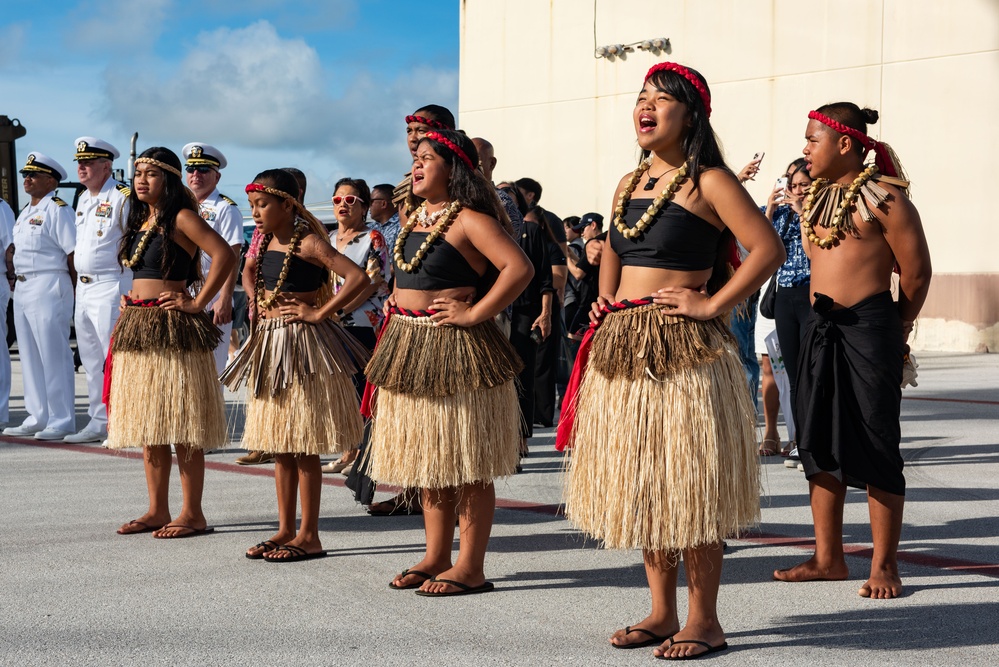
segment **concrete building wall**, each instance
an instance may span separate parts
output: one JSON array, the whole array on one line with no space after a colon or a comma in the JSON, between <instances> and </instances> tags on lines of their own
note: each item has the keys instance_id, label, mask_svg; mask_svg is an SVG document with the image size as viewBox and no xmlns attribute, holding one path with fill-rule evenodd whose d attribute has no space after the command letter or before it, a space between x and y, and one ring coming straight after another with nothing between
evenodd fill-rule
<instances>
[{"instance_id":1,"label":"concrete building wall","mask_svg":"<svg viewBox=\"0 0 999 667\"><path fill-rule=\"evenodd\" d=\"M532 176L544 185L543 205L563 216L594 210L608 216L615 183L636 164L638 154L631 112L645 73L652 64L671 59L702 71L712 91L712 122L734 171L740 169L758 151L767 151L759 176L747 186L761 204L788 162L800 155L808 111L826 102L847 100L879 110L882 119L869 132L893 145L913 181L912 197L923 216L936 274L913 344L917 349L999 351L999 256L992 232L998 222L990 162L999 149L999 125L993 120L999 100L999 0L611 0L465 0L461 1L460 126L473 136L486 136L497 148L496 180ZM596 46L630 43L667 36L671 45L661 53L635 51L618 58L595 58Z\"/></svg>"}]
</instances>

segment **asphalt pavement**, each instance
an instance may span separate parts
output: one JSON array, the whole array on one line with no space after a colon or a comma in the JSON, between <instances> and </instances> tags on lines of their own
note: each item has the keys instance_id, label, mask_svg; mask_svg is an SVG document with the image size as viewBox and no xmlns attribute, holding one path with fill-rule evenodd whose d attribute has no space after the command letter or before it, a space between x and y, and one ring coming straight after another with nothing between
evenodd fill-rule
<instances>
[{"instance_id":1,"label":"asphalt pavement","mask_svg":"<svg viewBox=\"0 0 999 667\"><path fill-rule=\"evenodd\" d=\"M239 448L208 454L204 507L215 534L191 539L157 540L148 535L119 536L114 529L145 511L147 500L141 459L137 453L114 453L95 445L68 445L0 437L0 665L632 665L653 664L652 649L614 650L607 641L612 631L645 618L650 600L638 551L606 551L577 532L559 513L563 459L553 448L554 429L539 429L521 475L497 482L498 509L486 564L494 593L433 600L387 587L393 575L421 559L423 540L421 517L369 517L342 485L342 476L325 476L320 529L329 558L294 564L276 564L244 559L244 549L268 537L277 525L272 466L234 466ZM779 457L761 459L763 519L759 528L728 542L718 606L730 649L702 660L713 665L999 665L999 355L920 354L919 386L903 391L902 426L908 493L900 556L905 595L895 600L868 600L856 594L870 567L870 534L864 493L848 492L844 529L851 575L849 581L791 584L772 581L771 573L808 557L812 535L806 483L801 473L784 467ZM15 359L11 423L24 419L20 369ZM78 424L84 425L86 405L83 374L76 374ZM228 396L234 435L238 437L236 397ZM180 508L179 480L174 472L171 505ZM681 575L679 598L681 619L686 611L686 589Z\"/></svg>"}]
</instances>

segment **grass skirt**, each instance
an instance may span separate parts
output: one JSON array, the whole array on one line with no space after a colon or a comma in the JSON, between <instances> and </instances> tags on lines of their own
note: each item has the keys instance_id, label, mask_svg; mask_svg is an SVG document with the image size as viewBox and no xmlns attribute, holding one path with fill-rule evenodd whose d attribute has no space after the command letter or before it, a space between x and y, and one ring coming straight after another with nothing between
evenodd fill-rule
<instances>
[{"instance_id":1,"label":"grass skirt","mask_svg":"<svg viewBox=\"0 0 999 667\"><path fill-rule=\"evenodd\" d=\"M519 358L492 320L474 327L434 326L429 319L392 315L367 370L368 380L379 388L369 449L372 479L405 487L446 488L481 482L513 474L519 459L520 413L513 381L520 369Z\"/></svg>"},{"instance_id":2,"label":"grass skirt","mask_svg":"<svg viewBox=\"0 0 999 667\"><path fill-rule=\"evenodd\" d=\"M356 446L362 439L364 426L352 377L367 361L368 351L339 325L327 320L320 323L288 322L282 318L261 320L220 378L234 392L246 379L248 388L246 415L241 445L248 450L312 455L344 452Z\"/></svg>"},{"instance_id":3,"label":"grass skirt","mask_svg":"<svg viewBox=\"0 0 999 667\"><path fill-rule=\"evenodd\" d=\"M732 336L718 319L704 322L666 315L654 304L608 314L594 336L587 373L580 388L565 495L567 517L576 525L611 548L673 551L717 542L759 522L759 466L756 453L755 416L745 376Z\"/></svg>"},{"instance_id":4,"label":"grass skirt","mask_svg":"<svg viewBox=\"0 0 999 667\"><path fill-rule=\"evenodd\" d=\"M108 448L117 449L155 445L184 444L196 449L220 448L228 444L223 396L216 373L213 352L222 335L207 313L190 314L153 307L127 306L123 308L113 333L111 348L113 360L111 375Z\"/></svg>"}]
</instances>

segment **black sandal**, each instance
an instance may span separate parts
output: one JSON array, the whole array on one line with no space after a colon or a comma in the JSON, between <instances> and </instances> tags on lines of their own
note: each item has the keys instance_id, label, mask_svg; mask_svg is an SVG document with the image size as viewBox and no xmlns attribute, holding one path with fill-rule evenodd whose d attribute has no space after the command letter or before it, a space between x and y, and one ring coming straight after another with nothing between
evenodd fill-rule
<instances>
[{"instance_id":1,"label":"black sandal","mask_svg":"<svg viewBox=\"0 0 999 667\"><path fill-rule=\"evenodd\" d=\"M401 492L388 501L384 501L370 505L367 511L370 516L399 516L422 515L422 509L418 496L411 501L407 497L407 492ZM376 504L383 507L380 509L375 509Z\"/></svg>"}]
</instances>

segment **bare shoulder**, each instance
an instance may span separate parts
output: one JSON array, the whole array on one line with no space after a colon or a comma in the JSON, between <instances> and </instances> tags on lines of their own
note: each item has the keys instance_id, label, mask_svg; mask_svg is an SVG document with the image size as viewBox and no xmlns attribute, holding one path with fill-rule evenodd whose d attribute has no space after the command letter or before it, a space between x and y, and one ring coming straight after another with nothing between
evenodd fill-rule
<instances>
[{"instance_id":1,"label":"bare shoulder","mask_svg":"<svg viewBox=\"0 0 999 667\"><path fill-rule=\"evenodd\" d=\"M744 189L742 185L734 174L725 168L713 167L702 171L700 177L700 188L709 196L713 193L719 193L723 194L739 190Z\"/></svg>"},{"instance_id":2,"label":"bare shoulder","mask_svg":"<svg viewBox=\"0 0 999 667\"><path fill-rule=\"evenodd\" d=\"M183 209L178 212L176 220L178 225L192 225L208 224L196 213L189 209Z\"/></svg>"},{"instance_id":3,"label":"bare shoulder","mask_svg":"<svg viewBox=\"0 0 999 667\"><path fill-rule=\"evenodd\" d=\"M328 239L310 230L302 238L299 244L298 253L304 258L317 258L334 255L338 252L332 246Z\"/></svg>"},{"instance_id":4,"label":"bare shoulder","mask_svg":"<svg viewBox=\"0 0 999 667\"><path fill-rule=\"evenodd\" d=\"M504 232L499 222L496 218L487 214L469 209L462 209L458 214L455 220L455 224L460 227L465 236L474 237L495 232Z\"/></svg>"}]
</instances>

